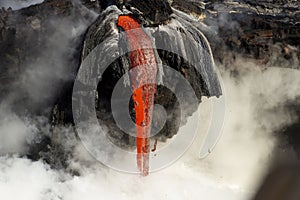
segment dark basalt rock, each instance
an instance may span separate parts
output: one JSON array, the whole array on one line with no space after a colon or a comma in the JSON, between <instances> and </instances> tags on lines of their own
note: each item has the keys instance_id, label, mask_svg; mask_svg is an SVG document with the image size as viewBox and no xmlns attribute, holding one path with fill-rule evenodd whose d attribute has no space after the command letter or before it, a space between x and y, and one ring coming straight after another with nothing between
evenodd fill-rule
<instances>
[{"instance_id":1,"label":"dark basalt rock","mask_svg":"<svg viewBox=\"0 0 300 200\"><path fill-rule=\"evenodd\" d=\"M286 102L282 107L283 107L291 112L293 116L297 116L298 117L298 121L296 121L292 124L284 127L280 130L278 130L276 134L277 134L279 138L287 142L282 143L281 145L282 149L289 149L291 145L297 154L298 158L300 158L300 134L299 136L300 125L299 121L300 117L300 97L297 97L295 100Z\"/></svg>"},{"instance_id":2,"label":"dark basalt rock","mask_svg":"<svg viewBox=\"0 0 300 200\"><path fill-rule=\"evenodd\" d=\"M279 62L284 63L283 67L289 67L297 65L300 59L299 43L300 39L300 2L294 0L282 1L278 0L272 1L265 0L261 1L233 0L219 1L202 1L188 0L186 1L174 0L172 6L185 12L191 11L191 14L200 19L205 24L210 28L202 27L211 44L214 54L214 56L217 61L226 65L226 67L230 67L236 56L240 56L254 61L263 66L269 66ZM194 25L199 27L199 24Z\"/></svg>"},{"instance_id":3,"label":"dark basalt rock","mask_svg":"<svg viewBox=\"0 0 300 200\"><path fill-rule=\"evenodd\" d=\"M188 61L173 53L161 50L157 51L157 58L163 64L171 67L183 75L191 85L200 103L202 96L221 96L221 90L214 68L212 58L208 44L198 29L190 25L183 17L173 13L169 18L170 22L162 25L157 29L148 27L148 32L155 38L154 49L157 46L164 46L169 49L174 49L187 55L191 58L201 60L195 60L203 73L199 72ZM104 73L98 87L98 96L96 104L98 118L108 127L111 138L113 142L121 146L126 147L135 145L135 138L120 130L114 121L111 109L111 96L116 84L119 80L129 69L129 63L128 54L117 58ZM107 8L89 28L85 36L82 54L83 61L95 47L105 41L105 47L98 52L97 55L121 55L124 50L122 44L127 42L117 33L122 31L117 25L116 27L118 16L123 15L123 11L114 6ZM176 134L179 128L181 119L181 115L185 113L184 118L185 122L187 117L193 114L197 108L192 106L188 99L190 99L188 91L181 91L177 89L179 93L175 95L185 96L186 101L184 105L179 105L174 94L169 89L162 87L158 87L155 97L155 104L160 104L166 109L167 115L167 120L165 125L155 138L164 141ZM91 79L100 69L101 58L95 57L94 70L85 72L85 79ZM163 82L172 82L174 77L164 71L162 79ZM168 31L160 30L167 26L177 34ZM181 88L180 83L175 83L174 88ZM129 110L134 113L132 103ZM175 23L178 22L178 25L170 25ZM84 100L78 100L78 102L84 102ZM81 107L89 107L82 104ZM85 87L92 87L89 84ZM162 117L158 112L157 116ZM107 41L108 37L112 39ZM132 113L132 117L134 120L134 115ZM178 32L179 28L182 31ZM121 99L118 101L125 101ZM124 87L130 87L129 85Z\"/></svg>"},{"instance_id":4,"label":"dark basalt rock","mask_svg":"<svg viewBox=\"0 0 300 200\"><path fill-rule=\"evenodd\" d=\"M156 0L158 1L146 0L141 1L139 0L128 0L130 1L126 1L125 6L128 10L130 10L136 14L142 16L145 20L147 22L152 25L155 24L159 24L166 23L170 18L171 13L172 15L172 10L170 5L169 4L166 0Z\"/></svg>"}]
</instances>

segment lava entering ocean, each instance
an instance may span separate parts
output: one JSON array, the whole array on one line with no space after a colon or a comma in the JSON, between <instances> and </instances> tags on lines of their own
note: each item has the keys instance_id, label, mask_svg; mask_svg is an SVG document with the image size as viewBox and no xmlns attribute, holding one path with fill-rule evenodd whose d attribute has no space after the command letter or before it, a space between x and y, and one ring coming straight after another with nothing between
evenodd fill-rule
<instances>
[{"instance_id":1,"label":"lava entering ocean","mask_svg":"<svg viewBox=\"0 0 300 200\"><path fill-rule=\"evenodd\" d=\"M133 97L135 113L136 123L136 137L137 159L137 165L142 175L144 176L148 175L149 171L149 153L150 149L149 144L149 140L151 129L152 116L153 110L154 96L156 92L156 85L150 83L155 83L158 68L153 48L142 49L144 45L148 46L152 46L150 38L145 34L137 20L130 16L119 16L118 21L118 26L122 27L126 31L126 35L128 42L128 49L139 49L129 52L130 62L130 69L137 68L139 70L135 70L130 73L131 84L133 91Z\"/></svg>"}]
</instances>

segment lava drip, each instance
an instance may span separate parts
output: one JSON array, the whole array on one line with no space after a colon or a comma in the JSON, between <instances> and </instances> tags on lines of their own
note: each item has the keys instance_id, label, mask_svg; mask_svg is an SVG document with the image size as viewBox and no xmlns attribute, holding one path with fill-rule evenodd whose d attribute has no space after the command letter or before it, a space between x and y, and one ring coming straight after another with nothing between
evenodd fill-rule
<instances>
[{"instance_id":1,"label":"lava drip","mask_svg":"<svg viewBox=\"0 0 300 200\"><path fill-rule=\"evenodd\" d=\"M136 136L137 158L137 165L142 175L145 176L149 174L149 156L150 148L149 144L153 111L154 97L156 90L156 85L150 83L155 83L156 81L157 72L158 68L151 40L142 29L140 24L137 20L130 16L119 16L118 21L118 26L123 28L126 32L126 36L128 43L128 47L131 52L129 53L130 63L130 69L136 68L130 72L130 76L131 86L133 90L133 94L132 96L134 103L136 126Z\"/></svg>"}]
</instances>

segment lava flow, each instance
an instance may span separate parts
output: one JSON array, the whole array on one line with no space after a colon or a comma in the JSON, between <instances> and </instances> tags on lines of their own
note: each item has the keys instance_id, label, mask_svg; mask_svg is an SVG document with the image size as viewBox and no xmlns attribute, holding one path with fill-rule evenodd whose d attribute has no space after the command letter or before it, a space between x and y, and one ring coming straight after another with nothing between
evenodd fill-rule
<instances>
[{"instance_id":1,"label":"lava flow","mask_svg":"<svg viewBox=\"0 0 300 200\"><path fill-rule=\"evenodd\" d=\"M131 52L129 53L130 61L130 68L133 69L130 74L131 86L133 90L133 95L136 123L136 136L137 158L137 165L142 175L145 176L149 174L149 158L150 146L149 148L152 117L154 100L154 96L156 92L156 85L150 83L155 83L158 68L151 40L142 29L141 26L137 20L130 16L119 16L118 21L118 26L122 27L126 31L126 35L128 42L128 47Z\"/></svg>"}]
</instances>

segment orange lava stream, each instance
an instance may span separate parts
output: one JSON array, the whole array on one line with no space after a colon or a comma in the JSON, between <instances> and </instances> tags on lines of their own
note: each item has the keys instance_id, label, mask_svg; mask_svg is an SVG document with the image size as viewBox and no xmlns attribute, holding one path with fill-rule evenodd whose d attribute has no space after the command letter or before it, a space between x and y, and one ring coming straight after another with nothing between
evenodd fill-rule
<instances>
[{"instance_id":1,"label":"orange lava stream","mask_svg":"<svg viewBox=\"0 0 300 200\"><path fill-rule=\"evenodd\" d=\"M119 16L118 21L118 26L122 27L126 31L126 35L128 42L128 46L129 50L134 50L129 53L130 61L130 69L137 67L137 69L130 73L130 78L133 91L133 97L136 121L136 136L137 158L137 165L142 175L145 176L149 174L149 155L150 149L149 142L150 135L154 100L154 96L156 92L156 85L151 83L155 83L158 68L153 48L149 48L153 46L150 38L145 33L142 29L141 26L137 20L130 16ZM147 46L148 48L142 48Z\"/></svg>"}]
</instances>

